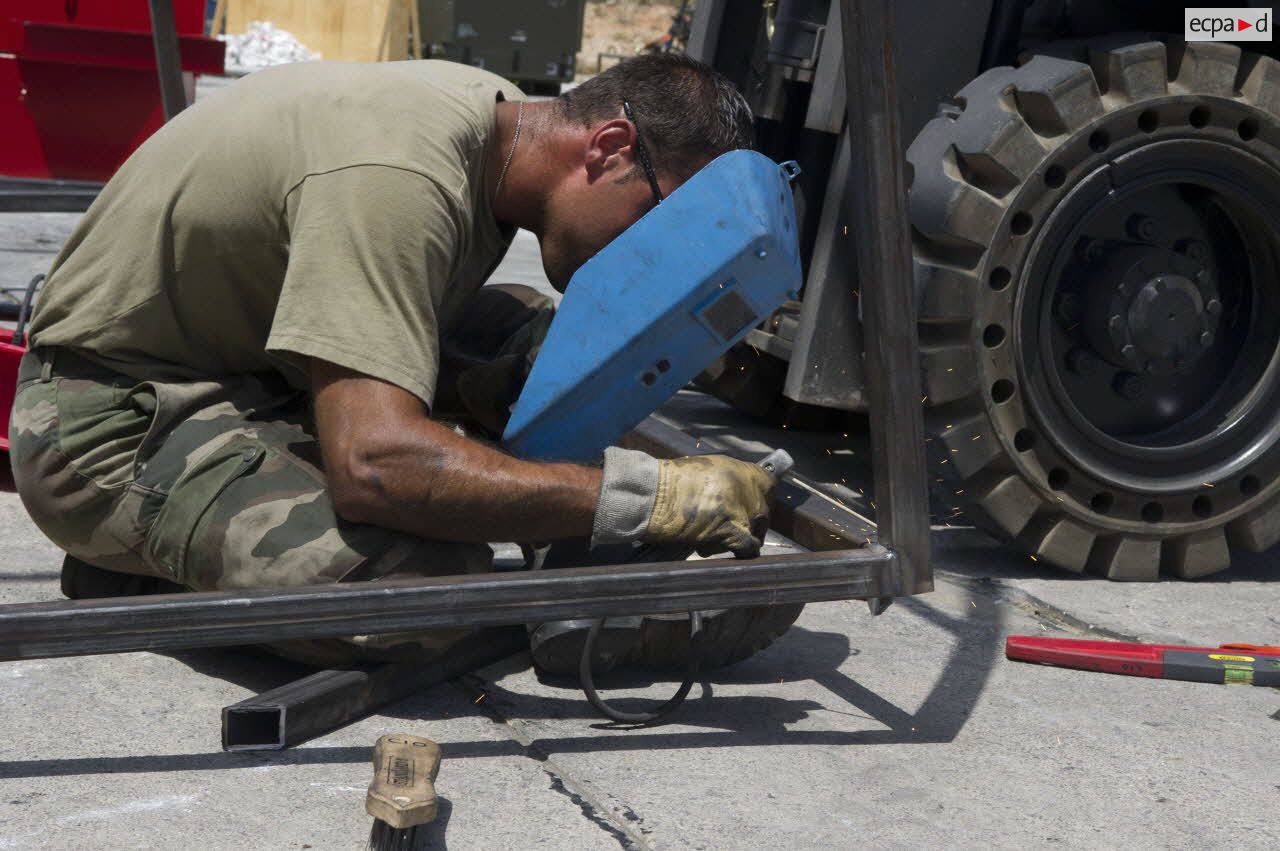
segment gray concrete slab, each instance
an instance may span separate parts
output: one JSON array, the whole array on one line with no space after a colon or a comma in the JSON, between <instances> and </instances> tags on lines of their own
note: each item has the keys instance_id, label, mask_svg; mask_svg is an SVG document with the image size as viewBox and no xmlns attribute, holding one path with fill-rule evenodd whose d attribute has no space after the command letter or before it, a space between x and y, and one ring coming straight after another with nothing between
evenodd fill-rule
<instances>
[{"instance_id":1,"label":"gray concrete slab","mask_svg":"<svg viewBox=\"0 0 1280 851\"><path fill-rule=\"evenodd\" d=\"M934 535L937 591L898 603L878 619L854 603L810 605L795 628L766 651L735 667L708 675L672 725L642 730L613 728L597 720L573 684L537 678L522 655L406 700L343 730L282 754L225 754L219 751L219 707L297 676L299 668L234 650L0 663L0 849L191 847L212 848L359 848L369 828L362 804L372 743L381 733L404 729L441 741L445 756L438 789L446 801L432 847L680 848L1001 847L1271 848L1280 841L1270 816L1279 798L1276 692L1115 677L1011 663L1001 657L1005 634L1125 635L1170 642L1278 641L1275 556L1255 557L1206 582L1121 585L1049 572L965 525L944 508ZM785 444L806 474L846 488L850 505L865 506L867 439L856 427L820 434L775 429L745 420L717 402L686 392L663 411L697 435L714 436L750 453ZM59 554L32 526L15 495L0 494L0 603L56 599ZM6 285L44 269L77 217L48 214L0 217L0 280ZM534 238L522 233L493 279L543 286ZM664 699L672 685L631 677L609 694Z\"/></svg>"}]
</instances>

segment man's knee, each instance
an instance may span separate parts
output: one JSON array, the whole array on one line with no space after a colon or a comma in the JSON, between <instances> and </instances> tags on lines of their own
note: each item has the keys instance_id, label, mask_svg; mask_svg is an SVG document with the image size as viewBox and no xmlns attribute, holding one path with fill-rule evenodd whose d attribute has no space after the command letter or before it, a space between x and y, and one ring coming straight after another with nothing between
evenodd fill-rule
<instances>
[{"instance_id":1,"label":"man's knee","mask_svg":"<svg viewBox=\"0 0 1280 851\"><path fill-rule=\"evenodd\" d=\"M132 459L131 449L140 433L132 413L113 403L120 390L107 382L56 378L27 384L17 393L10 423L10 460L18 491L29 516L48 538L70 554L105 568L130 573L150 573L140 555L142 536L140 500L131 498L127 485Z\"/></svg>"},{"instance_id":2,"label":"man's knee","mask_svg":"<svg viewBox=\"0 0 1280 851\"><path fill-rule=\"evenodd\" d=\"M265 434L228 443L174 488L152 534L147 551L171 562L178 580L196 589L290 586L383 578L394 574L441 575L488 570L492 554L486 545L431 541L382 527L345 521L336 515L325 478L308 446L282 446L264 442Z\"/></svg>"}]
</instances>

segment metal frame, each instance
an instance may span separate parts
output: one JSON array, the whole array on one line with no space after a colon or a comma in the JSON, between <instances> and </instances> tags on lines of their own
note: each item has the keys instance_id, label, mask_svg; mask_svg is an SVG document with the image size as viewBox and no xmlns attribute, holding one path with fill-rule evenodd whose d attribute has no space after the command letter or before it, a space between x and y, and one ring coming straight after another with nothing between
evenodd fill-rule
<instances>
[{"instance_id":1,"label":"metal frame","mask_svg":"<svg viewBox=\"0 0 1280 851\"><path fill-rule=\"evenodd\" d=\"M931 590L931 581L917 347L910 281L910 252L899 128L890 0L842 0L851 127L856 129L849 180L860 198L844 247L864 272L861 305L866 328L874 489L878 503L879 542L861 548L743 560L688 561L540 570L526 573L456 576L430 579L0 606L0 660L229 645L454 626L506 625L548 620L668 612L760 604L867 598L878 612L895 596Z\"/></svg>"},{"instance_id":2,"label":"metal frame","mask_svg":"<svg viewBox=\"0 0 1280 851\"><path fill-rule=\"evenodd\" d=\"M898 555L876 544L865 548L817 554L804 553L749 560L708 560L553 569L503 574L458 575L431 579L343 583L295 588L175 594L0 606L0 660L240 645L361 634L391 633L439 627L508 625L553 620L674 612L769 603L809 602L897 595L901 586Z\"/></svg>"}]
</instances>

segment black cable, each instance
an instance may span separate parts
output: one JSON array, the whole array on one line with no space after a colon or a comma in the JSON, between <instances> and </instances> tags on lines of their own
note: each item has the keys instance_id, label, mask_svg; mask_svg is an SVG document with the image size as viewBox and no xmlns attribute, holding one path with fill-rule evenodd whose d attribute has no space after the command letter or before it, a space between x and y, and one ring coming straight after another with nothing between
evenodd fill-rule
<instances>
[{"instance_id":1,"label":"black cable","mask_svg":"<svg viewBox=\"0 0 1280 851\"><path fill-rule=\"evenodd\" d=\"M690 629L690 646L685 679L673 697L650 712L631 713L615 709L599 696L595 688L591 667L600 633L605 619L598 619L592 624L580 659L579 672L580 684L590 704L607 718L622 723L644 725L654 724L670 715L682 704L690 691L699 671L702 618L700 612L694 611L689 613Z\"/></svg>"},{"instance_id":2,"label":"black cable","mask_svg":"<svg viewBox=\"0 0 1280 851\"><path fill-rule=\"evenodd\" d=\"M39 285L45 278L45 274L38 274L28 283L18 314L12 338L13 345L21 346L25 344L25 327L27 323L35 293Z\"/></svg>"}]
</instances>

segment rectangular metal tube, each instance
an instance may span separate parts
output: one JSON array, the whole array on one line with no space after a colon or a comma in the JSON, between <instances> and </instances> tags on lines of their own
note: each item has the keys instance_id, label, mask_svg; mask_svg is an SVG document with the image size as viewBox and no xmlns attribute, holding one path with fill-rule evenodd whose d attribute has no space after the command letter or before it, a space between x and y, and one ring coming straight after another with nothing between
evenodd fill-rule
<instances>
[{"instance_id":1,"label":"rectangular metal tube","mask_svg":"<svg viewBox=\"0 0 1280 851\"><path fill-rule=\"evenodd\" d=\"M1 177L0 182L0 212L85 212L96 198L104 184L86 181L70 181L31 179Z\"/></svg>"},{"instance_id":2,"label":"rectangular metal tube","mask_svg":"<svg viewBox=\"0 0 1280 851\"><path fill-rule=\"evenodd\" d=\"M194 593L0 606L0 661L75 655L239 645L285 640L386 633L445 626L497 626L549 620L683 611L751 605L872 598L894 594L898 583L896 554L877 546L857 550L797 554L747 560L727 559L589 567L378 582L356 582L294 588Z\"/></svg>"},{"instance_id":3,"label":"rectangular metal tube","mask_svg":"<svg viewBox=\"0 0 1280 851\"><path fill-rule=\"evenodd\" d=\"M877 525L881 542L900 556L901 585L892 594L914 594L932 589L929 533L918 344L913 298L912 254L900 127L892 3L888 0L841 0L851 151L848 197L860 199L851 206L853 228L843 239L861 281L861 310L865 331L866 377L870 393L870 424Z\"/></svg>"},{"instance_id":4,"label":"rectangular metal tube","mask_svg":"<svg viewBox=\"0 0 1280 851\"><path fill-rule=\"evenodd\" d=\"M222 744L225 751L281 750L335 730L390 703L437 684L518 653L529 645L524 627L507 627L482 631L453 646L440 659L426 663L401 663L373 665L351 670L323 670L222 709Z\"/></svg>"}]
</instances>

